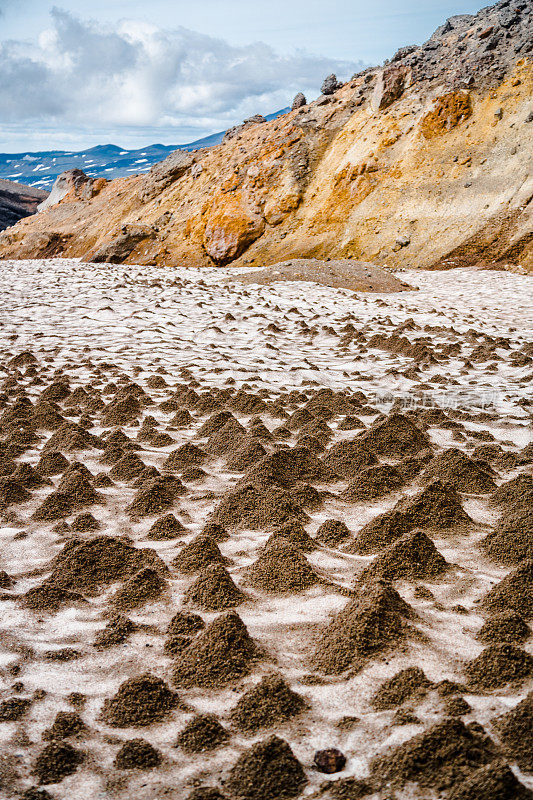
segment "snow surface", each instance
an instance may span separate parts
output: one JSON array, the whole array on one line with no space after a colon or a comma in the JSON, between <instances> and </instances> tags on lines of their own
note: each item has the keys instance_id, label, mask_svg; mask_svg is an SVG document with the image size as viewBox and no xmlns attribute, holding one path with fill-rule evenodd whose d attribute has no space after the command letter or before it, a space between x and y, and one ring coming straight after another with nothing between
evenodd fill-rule
<instances>
[{"instance_id":1,"label":"snow surface","mask_svg":"<svg viewBox=\"0 0 533 800\"><path fill-rule=\"evenodd\" d=\"M397 372L411 365L411 359L375 349L360 357L339 346L339 339L322 326L340 329L347 321L372 333L389 330L387 318L396 324L412 318L418 325L453 326L459 337L470 329L511 338L513 349L532 339L533 297L530 278L501 272L404 272L400 277L419 291L368 296L302 283L283 283L259 287L222 284L230 269L198 270L86 264L73 260L0 261L0 341L4 355L29 349L53 369L68 365L72 389L94 378L86 361L110 364L131 375L134 366L142 370L134 379L141 385L161 367L169 388L147 391L160 403L182 379L178 371L185 367L206 386L224 386L228 380L270 392L324 386L364 391L370 401L387 409L395 398L408 396L413 382ZM59 710L71 710L66 698L74 690L89 697L81 716L91 729L82 746L89 756L79 771L50 789L57 800L182 798L195 781L213 786L250 743L264 737L233 735L229 745L205 756L186 756L172 746L189 715L177 712L169 721L140 730L107 728L98 718L102 703L127 678L149 670L167 679L173 662L163 653L164 630L192 579L172 575L172 602L153 604L129 615L146 626L125 644L101 653L89 646L96 631L104 626L107 601L116 586L83 606L69 607L54 615L29 613L11 600L2 601L0 624L0 675L4 697L11 696L9 667L22 661L26 647L37 656L24 663L20 677L28 693L44 688L47 694L22 722L0 724L3 758L14 762L21 776L15 787L30 785L31 758L42 748L41 735ZM310 795L326 777L310 769L315 749L338 747L349 757L345 771L332 777L365 776L371 755L424 729L419 725L391 726L392 712L373 712L368 702L379 683L406 666L420 665L431 680L463 679L462 665L483 649L474 637L483 622L474 605L507 571L482 556L475 545L496 517L484 498L469 498L464 506L480 525L472 535L434 539L438 549L455 568L443 579L425 583L439 602L414 599L412 583L398 584L399 591L419 613L419 629L426 635L385 656L374 659L355 676L308 686L305 657L318 630L347 603L344 595L324 587L284 598L247 590L251 599L237 609L249 630L272 657L241 685L246 688L275 666L312 705L312 712L277 729L307 768ZM506 358L488 372L483 362L463 376L460 361L452 358L446 365L447 376L458 382L438 398L445 404L462 404L472 409L496 408L499 422L467 427L490 430L497 439L521 448L531 440L528 413L519 405L531 377L531 366L513 367ZM17 579L17 593L41 582L45 565L62 547L52 525L32 522L29 516L50 489L45 487L17 509L20 521L0 528L1 567ZM153 547L168 564L177 553L175 541L148 542L145 535L154 518L132 523L123 510L135 491L127 485L102 490L107 503L92 510L107 535L128 534L140 545ZM226 472L222 462L209 469L207 481L181 499L174 511L195 536L223 493L239 476ZM153 772L134 773L111 787L108 778L120 740L142 736L164 752L164 765ZM325 518L342 518L353 532L377 514L392 507L402 492L371 503L345 503L333 496L319 512L312 513L311 535ZM311 562L341 585L352 586L354 577L371 560L324 548L308 555ZM490 730L490 719L522 700L528 685L487 695L465 695L473 710L467 721L477 720ZM232 562L230 572L236 581L264 543L269 532L246 531L220 545ZM197 712L217 712L223 722L238 696L234 686L222 691L190 690L179 693ZM145 462L159 467L169 452L194 436L200 421L185 431L171 431L175 443L165 448L147 448L140 454ZM67 646L82 650L82 658L68 663L42 661L40 652ZM443 717L434 693L416 707L416 715L427 725ZM103 470L97 451L83 453L83 461L93 473ZM360 718L351 732L341 732L335 725L345 714ZM440 446L452 446L451 431L431 433ZM164 426L169 418L153 405L148 411ZM38 449L25 452L24 460L36 464ZM418 796L413 788L397 794L398 799ZM440 364L427 368L425 376L443 372ZM281 421L262 416L272 430ZM354 433L337 431L334 441ZM450 335L432 332L435 342ZM302 319L316 333L302 331ZM456 610L458 603L471 612L465 615ZM43 387L28 387L30 397ZM280 331L265 330L273 322ZM136 429L123 430L134 438ZM533 787L531 778L519 777Z\"/></svg>"}]
</instances>

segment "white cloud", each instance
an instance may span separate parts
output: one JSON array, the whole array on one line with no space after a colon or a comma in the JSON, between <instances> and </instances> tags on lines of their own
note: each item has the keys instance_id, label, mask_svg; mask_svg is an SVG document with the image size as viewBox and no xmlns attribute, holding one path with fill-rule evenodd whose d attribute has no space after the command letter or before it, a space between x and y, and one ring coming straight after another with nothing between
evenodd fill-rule
<instances>
[{"instance_id":1,"label":"white cloud","mask_svg":"<svg viewBox=\"0 0 533 800\"><path fill-rule=\"evenodd\" d=\"M184 28L168 30L133 20L122 22L113 30L79 18L55 7L51 15L51 27L41 34L36 43L10 41L0 44L0 105L3 122L15 126L42 124L49 126L119 130L146 127L182 130L197 129L200 133L221 129L253 113L268 113L286 105L297 90L317 95L324 76L332 71L345 78L362 67L360 62L338 61L298 51L290 55L280 55L261 41L239 48L223 40Z\"/></svg>"}]
</instances>

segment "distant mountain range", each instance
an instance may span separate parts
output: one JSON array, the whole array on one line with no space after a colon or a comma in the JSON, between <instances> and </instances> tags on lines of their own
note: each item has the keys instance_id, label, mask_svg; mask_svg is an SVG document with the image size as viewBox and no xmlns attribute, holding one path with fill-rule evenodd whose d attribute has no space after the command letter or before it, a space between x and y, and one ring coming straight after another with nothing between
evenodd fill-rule
<instances>
[{"instance_id":1,"label":"distant mountain range","mask_svg":"<svg viewBox=\"0 0 533 800\"><path fill-rule=\"evenodd\" d=\"M126 150L114 144L99 145L79 152L64 151L25 152L13 154L0 153L0 178L44 189L50 190L57 176L67 170L77 168L83 170L89 177L104 177L110 180L121 177L148 172L153 165L163 160L169 153L178 149L189 151L220 144L226 131L221 131L188 144L178 145L169 145L155 144L136 150ZM268 121L273 119L289 110L283 109L265 117Z\"/></svg>"}]
</instances>

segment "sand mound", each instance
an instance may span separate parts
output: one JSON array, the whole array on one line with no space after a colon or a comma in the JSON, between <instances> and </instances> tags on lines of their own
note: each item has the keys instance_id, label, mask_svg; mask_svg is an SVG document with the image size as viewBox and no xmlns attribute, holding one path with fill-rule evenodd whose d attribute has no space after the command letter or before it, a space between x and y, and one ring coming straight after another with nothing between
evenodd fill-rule
<instances>
[{"instance_id":1,"label":"sand mound","mask_svg":"<svg viewBox=\"0 0 533 800\"><path fill-rule=\"evenodd\" d=\"M188 410L184 409L178 409L174 415L171 419L169 424L175 428L181 428L188 427L191 423L193 418ZM160 405L161 410L165 411L166 409L162 407L163 404Z\"/></svg>"},{"instance_id":2,"label":"sand mound","mask_svg":"<svg viewBox=\"0 0 533 800\"><path fill-rule=\"evenodd\" d=\"M50 481L46 481L41 474L27 463L23 463L17 465L14 471L10 475L11 479L28 490L47 484L51 483Z\"/></svg>"},{"instance_id":3,"label":"sand mound","mask_svg":"<svg viewBox=\"0 0 533 800\"><path fill-rule=\"evenodd\" d=\"M212 456L218 457L231 453L235 453L241 446L245 440L247 435L246 429L232 416L223 426L210 436L205 446L206 452Z\"/></svg>"},{"instance_id":4,"label":"sand mound","mask_svg":"<svg viewBox=\"0 0 533 800\"><path fill-rule=\"evenodd\" d=\"M533 771L533 749L531 739L531 732L533 728L533 692L531 692L512 709L491 722L503 745L504 751L511 760L516 761L520 768L526 771Z\"/></svg>"},{"instance_id":5,"label":"sand mound","mask_svg":"<svg viewBox=\"0 0 533 800\"><path fill-rule=\"evenodd\" d=\"M86 731L86 726L79 714L76 712L59 711L57 714L51 727L43 732L42 738L46 740L61 740L70 737L77 736Z\"/></svg>"},{"instance_id":6,"label":"sand mound","mask_svg":"<svg viewBox=\"0 0 533 800\"><path fill-rule=\"evenodd\" d=\"M210 416L206 422L200 428L197 435L201 438L210 436L222 428L230 419L236 421L234 415L229 411L221 411Z\"/></svg>"},{"instance_id":7,"label":"sand mound","mask_svg":"<svg viewBox=\"0 0 533 800\"><path fill-rule=\"evenodd\" d=\"M372 698L372 705L377 710L385 710L394 708L400 705L406 700L414 696L421 697L430 686L431 684L422 670L418 667L409 667L397 673L389 679L383 682Z\"/></svg>"},{"instance_id":8,"label":"sand mound","mask_svg":"<svg viewBox=\"0 0 533 800\"><path fill-rule=\"evenodd\" d=\"M395 510L401 512L410 528L417 527L425 527L439 529L467 526L472 524L472 520L463 510L459 496L451 486L436 479L418 494L412 497L406 497L395 506Z\"/></svg>"},{"instance_id":9,"label":"sand mound","mask_svg":"<svg viewBox=\"0 0 533 800\"><path fill-rule=\"evenodd\" d=\"M65 589L72 589L91 594L96 593L102 588L118 581L125 581L145 567L152 567L162 575L168 574L168 568L152 549L138 549L133 546L113 537L100 536L86 542L71 541L66 543L61 551L52 561L53 571L47 582Z\"/></svg>"},{"instance_id":10,"label":"sand mound","mask_svg":"<svg viewBox=\"0 0 533 800\"><path fill-rule=\"evenodd\" d=\"M396 292L408 290L412 288L382 268L371 263L344 258L325 261L315 258L298 258L274 264L260 270L236 273L225 279L226 284L237 281L246 285L258 284L263 285L279 282L305 281L336 288L345 289L356 292Z\"/></svg>"},{"instance_id":11,"label":"sand mound","mask_svg":"<svg viewBox=\"0 0 533 800\"><path fill-rule=\"evenodd\" d=\"M476 637L479 641L486 643L501 642L507 642L515 644L521 644L530 636L530 628L520 615L513 610L509 610L495 615L485 623L479 631Z\"/></svg>"},{"instance_id":12,"label":"sand mound","mask_svg":"<svg viewBox=\"0 0 533 800\"><path fill-rule=\"evenodd\" d=\"M156 520L150 528L147 534L147 538L153 540L162 540L173 539L187 532L186 529L182 524L173 514L169 513Z\"/></svg>"},{"instance_id":13,"label":"sand mound","mask_svg":"<svg viewBox=\"0 0 533 800\"><path fill-rule=\"evenodd\" d=\"M280 724L303 711L307 704L303 698L292 690L281 675L268 675L243 695L231 712L230 718L234 726L241 731L254 732L262 728L272 727Z\"/></svg>"},{"instance_id":14,"label":"sand mound","mask_svg":"<svg viewBox=\"0 0 533 800\"><path fill-rule=\"evenodd\" d=\"M63 780L66 776L73 774L84 759L84 755L69 744L64 742L50 742L41 752L37 757L34 764L33 772L36 776L40 784L49 784L58 783Z\"/></svg>"},{"instance_id":15,"label":"sand mound","mask_svg":"<svg viewBox=\"0 0 533 800\"><path fill-rule=\"evenodd\" d=\"M238 588L225 568L220 564L212 564L204 569L187 591L184 597L184 604L192 605L207 611L221 611L238 606L245 600L245 596Z\"/></svg>"},{"instance_id":16,"label":"sand mound","mask_svg":"<svg viewBox=\"0 0 533 800\"><path fill-rule=\"evenodd\" d=\"M71 525L71 530L74 532L87 532L99 530L101 526L97 519L90 513L86 512L87 513L82 513L76 516Z\"/></svg>"},{"instance_id":17,"label":"sand mound","mask_svg":"<svg viewBox=\"0 0 533 800\"><path fill-rule=\"evenodd\" d=\"M55 381L48 385L40 394L40 401L60 402L70 395L70 390L68 384L68 379L65 378L60 381Z\"/></svg>"},{"instance_id":18,"label":"sand mound","mask_svg":"<svg viewBox=\"0 0 533 800\"><path fill-rule=\"evenodd\" d=\"M438 478L454 487L456 490L467 493L484 493L493 491L496 487L491 471L486 462L478 462L471 459L463 452L454 448L450 448L431 459L424 470L423 477Z\"/></svg>"},{"instance_id":19,"label":"sand mound","mask_svg":"<svg viewBox=\"0 0 533 800\"><path fill-rule=\"evenodd\" d=\"M533 560L528 560L521 564L488 592L482 600L482 609L489 613L494 613L514 610L526 620L533 619Z\"/></svg>"},{"instance_id":20,"label":"sand mound","mask_svg":"<svg viewBox=\"0 0 533 800\"><path fill-rule=\"evenodd\" d=\"M471 772L490 763L495 757L495 748L486 735L456 719L448 719L435 725L427 731L417 735L386 753L373 759L371 763L371 775L379 785L386 786L400 787L412 782L422 787L431 787L441 792L463 783Z\"/></svg>"},{"instance_id":21,"label":"sand mound","mask_svg":"<svg viewBox=\"0 0 533 800\"><path fill-rule=\"evenodd\" d=\"M197 686L206 687L223 685L242 677L250 672L253 662L259 654L256 646L239 616L232 610L218 617L196 636L188 647L178 657L173 673L173 681L175 685L184 687Z\"/></svg>"},{"instance_id":22,"label":"sand mound","mask_svg":"<svg viewBox=\"0 0 533 800\"><path fill-rule=\"evenodd\" d=\"M324 782L324 785L321 794L332 800L361 800L368 795L372 794L372 787L367 781L351 777L339 779L335 781Z\"/></svg>"},{"instance_id":23,"label":"sand mound","mask_svg":"<svg viewBox=\"0 0 533 800\"><path fill-rule=\"evenodd\" d=\"M148 742L142 739L134 739L125 742L120 749L117 754L114 761L114 765L117 769L126 770L136 769L137 770L147 770L152 769L160 765L162 761L162 754Z\"/></svg>"},{"instance_id":24,"label":"sand mound","mask_svg":"<svg viewBox=\"0 0 533 800\"><path fill-rule=\"evenodd\" d=\"M208 536L200 534L189 543L183 547L178 556L173 560L172 565L179 572L183 574L190 574L198 572L205 569L212 564L218 564L222 565L226 562L215 541Z\"/></svg>"},{"instance_id":25,"label":"sand mound","mask_svg":"<svg viewBox=\"0 0 533 800\"><path fill-rule=\"evenodd\" d=\"M137 420L141 413L142 409L140 402L133 394L129 394L125 397L115 397L104 409L101 416L101 422L104 427L110 427L127 425Z\"/></svg>"},{"instance_id":26,"label":"sand mound","mask_svg":"<svg viewBox=\"0 0 533 800\"><path fill-rule=\"evenodd\" d=\"M63 606L67 604L85 601L81 594L69 591L53 584L50 578L42 584L32 588L25 593L20 599L23 605L28 608L35 611L47 611L51 613L56 613Z\"/></svg>"},{"instance_id":27,"label":"sand mound","mask_svg":"<svg viewBox=\"0 0 533 800\"><path fill-rule=\"evenodd\" d=\"M217 788L213 787L199 787L192 790L190 794L187 795L186 800L228 800Z\"/></svg>"},{"instance_id":28,"label":"sand mound","mask_svg":"<svg viewBox=\"0 0 533 800\"><path fill-rule=\"evenodd\" d=\"M194 636L201 630L205 628L205 624L202 618L197 614L187 611L178 611L173 617L168 625L167 632L170 635Z\"/></svg>"},{"instance_id":29,"label":"sand mound","mask_svg":"<svg viewBox=\"0 0 533 800\"><path fill-rule=\"evenodd\" d=\"M241 755L231 770L225 786L230 795L241 800L280 800L299 795L307 781L303 768L286 742L276 736L271 737L255 744Z\"/></svg>"},{"instance_id":30,"label":"sand mound","mask_svg":"<svg viewBox=\"0 0 533 800\"><path fill-rule=\"evenodd\" d=\"M105 649L109 647L115 646L125 641L135 629L134 623L126 617L119 614L114 614L105 627L97 633L94 642L94 647L98 649Z\"/></svg>"},{"instance_id":31,"label":"sand mound","mask_svg":"<svg viewBox=\"0 0 533 800\"><path fill-rule=\"evenodd\" d=\"M31 497L30 493L25 489L23 485L18 482L11 477L0 477L0 509L6 508L11 505L23 502Z\"/></svg>"},{"instance_id":32,"label":"sand mound","mask_svg":"<svg viewBox=\"0 0 533 800\"><path fill-rule=\"evenodd\" d=\"M202 534L208 536L215 541L224 541L231 537L229 535L223 526L217 523L207 522L202 531Z\"/></svg>"},{"instance_id":33,"label":"sand mound","mask_svg":"<svg viewBox=\"0 0 533 800\"><path fill-rule=\"evenodd\" d=\"M490 504L497 506L505 506L514 511L518 511L522 506L530 510L533 506L533 475L523 473L499 486L490 498Z\"/></svg>"},{"instance_id":34,"label":"sand mound","mask_svg":"<svg viewBox=\"0 0 533 800\"><path fill-rule=\"evenodd\" d=\"M250 485L246 485L230 491L225 495L213 513L210 521L229 528L235 528L240 527L252 529L262 529L281 524L293 520L297 520L305 524L308 520L307 516L300 506L296 503L288 492L277 487L262 489Z\"/></svg>"},{"instance_id":35,"label":"sand mound","mask_svg":"<svg viewBox=\"0 0 533 800\"><path fill-rule=\"evenodd\" d=\"M168 584L155 569L149 567L145 567L128 579L117 591L112 598L111 602L114 607L121 610L128 610L139 607L147 603L160 599L165 593L168 588Z\"/></svg>"},{"instance_id":36,"label":"sand mound","mask_svg":"<svg viewBox=\"0 0 533 800\"><path fill-rule=\"evenodd\" d=\"M244 472L266 456L267 452L258 439L253 436L251 437L247 436L242 442L239 448L227 459L226 464L227 469L231 471Z\"/></svg>"},{"instance_id":37,"label":"sand mound","mask_svg":"<svg viewBox=\"0 0 533 800\"><path fill-rule=\"evenodd\" d=\"M380 497L388 493L399 489L404 483L404 478L402 474L399 470L392 466L386 464L365 468L359 471L355 479L351 480L341 497L346 500L360 501L369 500Z\"/></svg>"},{"instance_id":38,"label":"sand mound","mask_svg":"<svg viewBox=\"0 0 533 800\"><path fill-rule=\"evenodd\" d=\"M172 692L164 681L150 674L145 674L127 680L120 686L116 694L112 698L105 700L102 712L102 717L106 723L114 727L145 726L164 719L172 710L180 704L178 696Z\"/></svg>"},{"instance_id":39,"label":"sand mound","mask_svg":"<svg viewBox=\"0 0 533 800\"><path fill-rule=\"evenodd\" d=\"M482 540L481 546L489 557L500 563L509 565L517 564L526 559L533 559L533 510L524 507L503 514L495 530Z\"/></svg>"},{"instance_id":40,"label":"sand mound","mask_svg":"<svg viewBox=\"0 0 533 800\"><path fill-rule=\"evenodd\" d=\"M351 551L363 554L371 554L390 544L407 532L417 528L443 529L447 528L464 527L473 522L462 508L459 497L453 488L436 479L417 495L400 500L392 510L379 515L362 528L358 535Z\"/></svg>"},{"instance_id":41,"label":"sand mound","mask_svg":"<svg viewBox=\"0 0 533 800\"><path fill-rule=\"evenodd\" d=\"M177 737L176 746L181 748L188 753L197 753L210 751L226 743L229 738L229 734L213 714L204 714L193 717Z\"/></svg>"},{"instance_id":42,"label":"sand mound","mask_svg":"<svg viewBox=\"0 0 533 800\"><path fill-rule=\"evenodd\" d=\"M28 711L32 704L32 700L28 698L13 697L0 702L0 722L10 722L20 720Z\"/></svg>"},{"instance_id":43,"label":"sand mound","mask_svg":"<svg viewBox=\"0 0 533 800\"><path fill-rule=\"evenodd\" d=\"M208 473L201 468L192 466L185 469L180 475L182 481L186 482L194 482L201 481L206 478Z\"/></svg>"},{"instance_id":44,"label":"sand mound","mask_svg":"<svg viewBox=\"0 0 533 800\"><path fill-rule=\"evenodd\" d=\"M200 465L206 460L207 455L203 450L192 443L188 442L177 449L171 452L163 464L163 469L177 471L192 465Z\"/></svg>"},{"instance_id":45,"label":"sand mound","mask_svg":"<svg viewBox=\"0 0 533 800\"><path fill-rule=\"evenodd\" d=\"M90 505L104 501L103 496L95 491L89 479L79 471L70 471L63 475L57 490L49 494L33 514L33 519L43 521L50 521L67 516L75 510Z\"/></svg>"},{"instance_id":46,"label":"sand mound","mask_svg":"<svg viewBox=\"0 0 533 800\"><path fill-rule=\"evenodd\" d=\"M138 477L141 475L146 466L144 463L135 452L127 452L115 462L109 473L110 477L114 480L125 481L130 481Z\"/></svg>"},{"instance_id":47,"label":"sand mound","mask_svg":"<svg viewBox=\"0 0 533 800\"><path fill-rule=\"evenodd\" d=\"M358 439L350 441L341 441L331 446L324 455L323 462L324 467L342 478L350 479L364 468L378 464L377 460L373 452Z\"/></svg>"},{"instance_id":48,"label":"sand mound","mask_svg":"<svg viewBox=\"0 0 533 800\"><path fill-rule=\"evenodd\" d=\"M360 589L358 593L339 614L335 616L320 637L312 662L315 668L329 674L338 674L352 666L356 668L361 665L361 660L385 649L402 639L407 631L406 621L412 614L411 608L389 584L379 581Z\"/></svg>"},{"instance_id":49,"label":"sand mound","mask_svg":"<svg viewBox=\"0 0 533 800\"><path fill-rule=\"evenodd\" d=\"M389 581L401 579L410 580L433 578L443 573L450 566L439 552L430 538L422 530L415 530L404 535L397 541L387 547L360 575L360 581L370 582L377 578Z\"/></svg>"},{"instance_id":50,"label":"sand mound","mask_svg":"<svg viewBox=\"0 0 533 800\"><path fill-rule=\"evenodd\" d=\"M376 422L366 431L358 436L355 441L359 441L364 448L369 448L373 453L389 457L403 458L431 448L430 440L409 418L403 415L393 413L384 419Z\"/></svg>"},{"instance_id":51,"label":"sand mound","mask_svg":"<svg viewBox=\"0 0 533 800\"><path fill-rule=\"evenodd\" d=\"M244 584L261 591L278 593L303 591L318 583L320 579L301 552L285 543L276 543L263 550L256 561L246 569Z\"/></svg>"},{"instance_id":52,"label":"sand mound","mask_svg":"<svg viewBox=\"0 0 533 800\"><path fill-rule=\"evenodd\" d=\"M143 471L131 484L134 489L144 489L149 488L155 479L161 478L161 475L155 466L147 466ZM160 490L164 492L164 487Z\"/></svg>"},{"instance_id":53,"label":"sand mound","mask_svg":"<svg viewBox=\"0 0 533 800\"><path fill-rule=\"evenodd\" d=\"M521 648L509 643L499 643L490 645L464 667L471 687L483 690L499 688L511 682L521 681L533 674L533 657Z\"/></svg>"},{"instance_id":54,"label":"sand mound","mask_svg":"<svg viewBox=\"0 0 533 800\"><path fill-rule=\"evenodd\" d=\"M352 533L348 528L344 522L334 519L328 519L320 525L315 535L316 541L330 547L336 547L344 543L348 540L352 539Z\"/></svg>"},{"instance_id":55,"label":"sand mound","mask_svg":"<svg viewBox=\"0 0 533 800\"><path fill-rule=\"evenodd\" d=\"M52 476L63 473L69 467L69 462L62 453L54 451L42 454L35 468L38 473L43 476Z\"/></svg>"},{"instance_id":56,"label":"sand mound","mask_svg":"<svg viewBox=\"0 0 533 800\"><path fill-rule=\"evenodd\" d=\"M71 452L91 449L93 448L100 449L103 447L103 443L98 437L91 434L81 426L71 422L66 422L49 438L44 447L44 452L52 452L56 451L65 452Z\"/></svg>"},{"instance_id":57,"label":"sand mound","mask_svg":"<svg viewBox=\"0 0 533 800\"><path fill-rule=\"evenodd\" d=\"M508 765L501 763L496 763L482 767L456 786L449 796L449 800L533 800L533 793L518 780Z\"/></svg>"},{"instance_id":58,"label":"sand mound","mask_svg":"<svg viewBox=\"0 0 533 800\"><path fill-rule=\"evenodd\" d=\"M290 489L290 495L293 500L304 509L313 510L317 510L323 507L323 501L321 495L317 489L307 483L300 483Z\"/></svg>"},{"instance_id":59,"label":"sand mound","mask_svg":"<svg viewBox=\"0 0 533 800\"><path fill-rule=\"evenodd\" d=\"M186 489L179 479L173 476L160 476L152 479L141 486L126 510L130 515L141 517L163 512L172 505L177 497L186 493Z\"/></svg>"},{"instance_id":60,"label":"sand mound","mask_svg":"<svg viewBox=\"0 0 533 800\"><path fill-rule=\"evenodd\" d=\"M132 451L140 449L140 445L131 439L119 428L106 435L101 436L105 443L105 448L119 448L124 451Z\"/></svg>"},{"instance_id":61,"label":"sand mound","mask_svg":"<svg viewBox=\"0 0 533 800\"><path fill-rule=\"evenodd\" d=\"M327 472L314 453L304 447L295 447L291 449L286 448L265 456L251 467L244 476L242 480L243 485L253 485L260 488L274 485L287 489L291 488L297 481L320 480L325 478Z\"/></svg>"},{"instance_id":62,"label":"sand mound","mask_svg":"<svg viewBox=\"0 0 533 800\"><path fill-rule=\"evenodd\" d=\"M317 545L305 530L301 522L297 520L293 520L278 526L267 540L265 544L265 549L274 544L283 543L303 552L309 552L316 549Z\"/></svg>"}]
</instances>

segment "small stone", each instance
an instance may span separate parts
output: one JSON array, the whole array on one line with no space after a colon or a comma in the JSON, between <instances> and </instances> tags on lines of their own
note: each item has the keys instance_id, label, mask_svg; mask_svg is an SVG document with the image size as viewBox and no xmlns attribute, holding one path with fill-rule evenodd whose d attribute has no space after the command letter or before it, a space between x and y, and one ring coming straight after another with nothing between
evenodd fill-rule
<instances>
[{"instance_id":1,"label":"small stone","mask_svg":"<svg viewBox=\"0 0 533 800\"><path fill-rule=\"evenodd\" d=\"M342 752L334 748L318 751L316 751L314 758L314 763L319 771L327 774L331 774L342 771L346 764L346 758Z\"/></svg>"}]
</instances>

